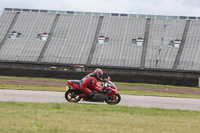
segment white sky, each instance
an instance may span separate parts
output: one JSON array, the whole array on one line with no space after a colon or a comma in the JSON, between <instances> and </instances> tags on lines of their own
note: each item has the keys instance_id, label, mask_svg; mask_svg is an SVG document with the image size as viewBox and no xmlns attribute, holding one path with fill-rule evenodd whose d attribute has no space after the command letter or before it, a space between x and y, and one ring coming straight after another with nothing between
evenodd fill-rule
<instances>
[{"instance_id":1,"label":"white sky","mask_svg":"<svg viewBox=\"0 0 200 133\"><path fill-rule=\"evenodd\" d=\"M2 13L4 8L16 8L39 9L54 10L75 11L100 12L113 13L118 13L139 14L160 15L164 15L185 16L200 16L200 0L0 0L0 14Z\"/></svg>"}]
</instances>

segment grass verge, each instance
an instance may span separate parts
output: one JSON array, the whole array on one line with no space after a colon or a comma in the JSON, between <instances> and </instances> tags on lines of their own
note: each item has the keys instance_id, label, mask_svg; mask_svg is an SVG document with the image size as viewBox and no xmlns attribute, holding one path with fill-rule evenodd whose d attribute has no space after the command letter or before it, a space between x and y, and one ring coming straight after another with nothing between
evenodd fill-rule
<instances>
[{"instance_id":1,"label":"grass verge","mask_svg":"<svg viewBox=\"0 0 200 133\"><path fill-rule=\"evenodd\" d=\"M11 78L24 79L30 79L41 80L54 81L66 81L69 79L61 79L49 78L45 78L31 77L22 77L8 76L0 76L0 78Z\"/></svg>"},{"instance_id":2,"label":"grass verge","mask_svg":"<svg viewBox=\"0 0 200 133\"><path fill-rule=\"evenodd\" d=\"M139 133L146 132L152 133L159 132L176 132L187 133L189 132L196 133L200 131L200 112L196 111L170 110L154 108L127 107L123 106L94 105L81 104L61 103L32 103L0 102L0 119L1 117L0 126L0 132L13 132L17 133L26 132L85 132L83 133L94 132L98 133L107 132L141 132Z\"/></svg>"},{"instance_id":3,"label":"grass verge","mask_svg":"<svg viewBox=\"0 0 200 133\"><path fill-rule=\"evenodd\" d=\"M61 87L49 86L35 86L21 85L12 85L4 84L0 84L0 89L8 89L23 90L30 90L45 91L57 91L64 92L65 91L65 87Z\"/></svg>"},{"instance_id":4,"label":"grass verge","mask_svg":"<svg viewBox=\"0 0 200 133\"><path fill-rule=\"evenodd\" d=\"M194 89L200 89L200 88L196 87L192 87L180 86L167 85L153 84L137 83L132 83L116 82L112 82L115 84L125 85L136 86L151 86L158 87L173 88L179 88ZM10 78L25 79L32 79L39 80L54 81L66 81L69 79L61 79L49 78L45 78L29 77L23 77L7 76L0 76L0 78Z\"/></svg>"},{"instance_id":5,"label":"grass verge","mask_svg":"<svg viewBox=\"0 0 200 133\"><path fill-rule=\"evenodd\" d=\"M179 88L192 89L200 89L200 88L196 87L191 87L181 86L167 85L153 84L138 83L129 83L117 82L113 82L116 84L124 85L137 86L146 86L159 87L172 88Z\"/></svg>"}]
</instances>

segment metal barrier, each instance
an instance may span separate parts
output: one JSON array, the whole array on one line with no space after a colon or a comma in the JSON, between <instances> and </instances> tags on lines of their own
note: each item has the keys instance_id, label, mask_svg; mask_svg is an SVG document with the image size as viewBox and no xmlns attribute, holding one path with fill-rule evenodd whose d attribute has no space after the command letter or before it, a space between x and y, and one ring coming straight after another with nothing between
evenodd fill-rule
<instances>
[{"instance_id":1,"label":"metal barrier","mask_svg":"<svg viewBox=\"0 0 200 133\"><path fill-rule=\"evenodd\" d=\"M199 78L198 87L200 87L200 76Z\"/></svg>"},{"instance_id":2,"label":"metal barrier","mask_svg":"<svg viewBox=\"0 0 200 133\"><path fill-rule=\"evenodd\" d=\"M182 76L173 76L161 75L141 74L130 74L116 73L112 73L106 72L108 73L104 73L104 77L110 76L113 82L114 81L121 82L140 83L158 84L171 85L184 86L197 87L200 79L196 77ZM0 68L0 75L10 76L33 77L45 77L52 78L71 79L80 79L87 75L89 73L87 72L76 72L66 71L46 70L38 70L24 69L4 68Z\"/></svg>"}]
</instances>

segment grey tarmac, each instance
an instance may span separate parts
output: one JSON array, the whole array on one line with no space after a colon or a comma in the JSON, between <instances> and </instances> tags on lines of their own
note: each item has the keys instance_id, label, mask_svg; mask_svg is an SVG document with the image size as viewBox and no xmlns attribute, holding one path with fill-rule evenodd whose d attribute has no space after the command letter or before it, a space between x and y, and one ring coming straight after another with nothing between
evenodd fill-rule
<instances>
[{"instance_id":1,"label":"grey tarmac","mask_svg":"<svg viewBox=\"0 0 200 133\"><path fill-rule=\"evenodd\" d=\"M124 106L128 106L147 107L154 107L168 109L174 109L189 110L193 110L200 111L200 99L186 98L182 98L162 97L146 96L126 95L121 95L121 101L118 105ZM56 103L67 103L67 102L64 97L65 92L45 91L41 91L21 90L14 90L0 89L0 101L6 101L25 102L36 102L45 103L49 102ZM87 104L107 104L105 103L101 103L91 102L81 101L78 103Z\"/></svg>"}]
</instances>

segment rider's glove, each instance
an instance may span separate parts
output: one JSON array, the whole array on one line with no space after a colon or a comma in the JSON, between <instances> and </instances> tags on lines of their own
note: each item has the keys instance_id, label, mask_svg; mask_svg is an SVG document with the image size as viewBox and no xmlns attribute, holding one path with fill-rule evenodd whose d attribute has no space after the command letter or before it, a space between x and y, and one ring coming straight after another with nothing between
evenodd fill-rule
<instances>
[{"instance_id":1,"label":"rider's glove","mask_svg":"<svg viewBox=\"0 0 200 133\"><path fill-rule=\"evenodd\" d=\"M102 79L102 82L106 82L108 80L106 79Z\"/></svg>"}]
</instances>

